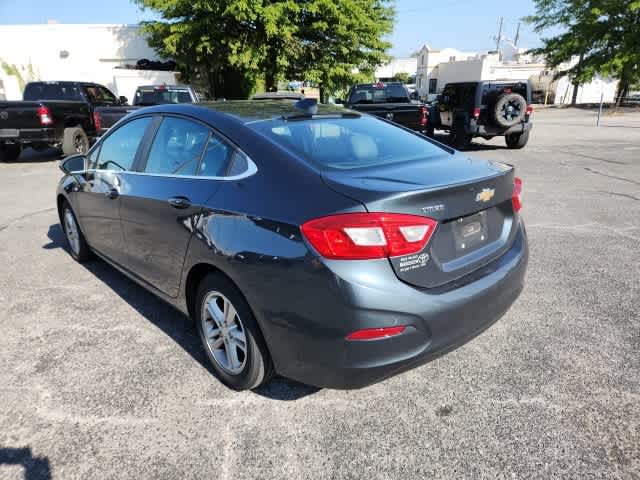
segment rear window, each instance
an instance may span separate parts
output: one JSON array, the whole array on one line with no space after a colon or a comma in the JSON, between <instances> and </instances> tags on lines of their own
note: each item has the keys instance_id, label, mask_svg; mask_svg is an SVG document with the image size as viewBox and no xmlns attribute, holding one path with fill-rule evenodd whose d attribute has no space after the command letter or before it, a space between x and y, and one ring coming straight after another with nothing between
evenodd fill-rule
<instances>
[{"instance_id":1,"label":"rear window","mask_svg":"<svg viewBox=\"0 0 640 480\"><path fill-rule=\"evenodd\" d=\"M386 85L380 84L378 85L363 85L353 87L347 103L354 104L390 103L405 103L409 102L408 92L403 85Z\"/></svg>"},{"instance_id":2,"label":"rear window","mask_svg":"<svg viewBox=\"0 0 640 480\"><path fill-rule=\"evenodd\" d=\"M369 116L363 116L358 118L319 118L297 121L282 121L272 120L250 124L253 128L272 140L306 160L319 166L340 169L349 169L376 166L410 161L423 160L442 155L443 150L422 137Z\"/></svg>"},{"instance_id":3,"label":"rear window","mask_svg":"<svg viewBox=\"0 0 640 480\"><path fill-rule=\"evenodd\" d=\"M67 100L76 101L81 100L81 94L79 89L76 85L70 84L46 83L33 83L26 86L23 97L25 101L48 100Z\"/></svg>"},{"instance_id":4,"label":"rear window","mask_svg":"<svg viewBox=\"0 0 640 480\"><path fill-rule=\"evenodd\" d=\"M187 89L140 89L135 92L134 105L152 105L176 103L191 103L192 101L190 93Z\"/></svg>"}]
</instances>

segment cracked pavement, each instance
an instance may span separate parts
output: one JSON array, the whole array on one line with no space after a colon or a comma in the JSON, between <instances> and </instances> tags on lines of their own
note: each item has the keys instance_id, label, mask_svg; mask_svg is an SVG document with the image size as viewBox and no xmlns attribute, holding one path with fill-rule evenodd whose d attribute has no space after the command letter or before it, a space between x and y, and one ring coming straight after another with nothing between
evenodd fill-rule
<instances>
[{"instance_id":1,"label":"cracked pavement","mask_svg":"<svg viewBox=\"0 0 640 480\"><path fill-rule=\"evenodd\" d=\"M536 111L530 144L520 152L505 149L503 139L476 140L470 155L514 163L524 182L524 206L531 251L527 282L521 298L497 324L468 344L431 363L360 391L319 390L279 378L256 392L235 393L225 388L207 370L197 336L185 318L98 260L79 266L66 252L54 205L55 186L60 174L53 157L28 152L14 164L0 164L0 328L0 479L9 478L173 478L257 479L338 478L396 479L427 478L523 478L640 479L640 112L606 117L595 128L595 111L549 109Z\"/></svg>"}]
</instances>

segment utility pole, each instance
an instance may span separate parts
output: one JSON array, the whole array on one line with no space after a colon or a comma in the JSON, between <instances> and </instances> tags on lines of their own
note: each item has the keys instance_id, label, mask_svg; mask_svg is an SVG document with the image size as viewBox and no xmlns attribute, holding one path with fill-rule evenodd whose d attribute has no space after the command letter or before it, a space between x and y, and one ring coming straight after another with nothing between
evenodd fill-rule
<instances>
[{"instance_id":1,"label":"utility pole","mask_svg":"<svg viewBox=\"0 0 640 480\"><path fill-rule=\"evenodd\" d=\"M499 22L499 29L498 34L496 38L496 49L499 53L500 47L499 48L500 45L502 32L503 22L503 17L500 17Z\"/></svg>"},{"instance_id":2,"label":"utility pole","mask_svg":"<svg viewBox=\"0 0 640 480\"><path fill-rule=\"evenodd\" d=\"M518 21L517 28L517 29L514 42L514 46L518 47L517 46L519 38L519 34L520 28L521 23L519 22Z\"/></svg>"}]
</instances>

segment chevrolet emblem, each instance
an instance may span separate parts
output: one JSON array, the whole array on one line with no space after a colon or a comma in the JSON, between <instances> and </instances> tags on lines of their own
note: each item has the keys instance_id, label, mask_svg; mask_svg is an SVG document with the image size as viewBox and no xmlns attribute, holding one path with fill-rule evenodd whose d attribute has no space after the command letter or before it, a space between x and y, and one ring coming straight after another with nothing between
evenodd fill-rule
<instances>
[{"instance_id":1,"label":"chevrolet emblem","mask_svg":"<svg viewBox=\"0 0 640 480\"><path fill-rule=\"evenodd\" d=\"M487 202L491 200L494 197L495 191L494 189L485 188L480 192L476 195L476 201L480 202Z\"/></svg>"}]
</instances>

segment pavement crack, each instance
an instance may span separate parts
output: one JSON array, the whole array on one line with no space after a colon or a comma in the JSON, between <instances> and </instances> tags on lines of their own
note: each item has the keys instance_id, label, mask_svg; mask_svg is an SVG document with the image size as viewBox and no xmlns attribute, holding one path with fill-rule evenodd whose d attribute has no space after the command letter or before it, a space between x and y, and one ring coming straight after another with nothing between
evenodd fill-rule
<instances>
[{"instance_id":1,"label":"pavement crack","mask_svg":"<svg viewBox=\"0 0 640 480\"><path fill-rule=\"evenodd\" d=\"M598 191L601 193L607 194L615 196L619 196L631 199L636 201L640 201L640 198L633 195L624 193L608 191Z\"/></svg>"},{"instance_id":2,"label":"pavement crack","mask_svg":"<svg viewBox=\"0 0 640 480\"><path fill-rule=\"evenodd\" d=\"M622 181L624 181L638 185L640 185L640 182L624 177L623 177L612 175L607 174L591 168L589 167L581 167L585 170L591 173L599 175L610 178L616 179Z\"/></svg>"},{"instance_id":3,"label":"pavement crack","mask_svg":"<svg viewBox=\"0 0 640 480\"><path fill-rule=\"evenodd\" d=\"M19 221L39 214L48 212L56 210L56 207L52 207L43 209L28 213L18 217L10 220L4 224L0 224L0 232L1 232L8 228L11 224Z\"/></svg>"},{"instance_id":4,"label":"pavement crack","mask_svg":"<svg viewBox=\"0 0 640 480\"><path fill-rule=\"evenodd\" d=\"M558 152L566 154L593 160L598 161L614 164L625 165L630 165L629 163L613 160L605 159L598 157L590 155L563 150L557 150Z\"/></svg>"}]
</instances>

